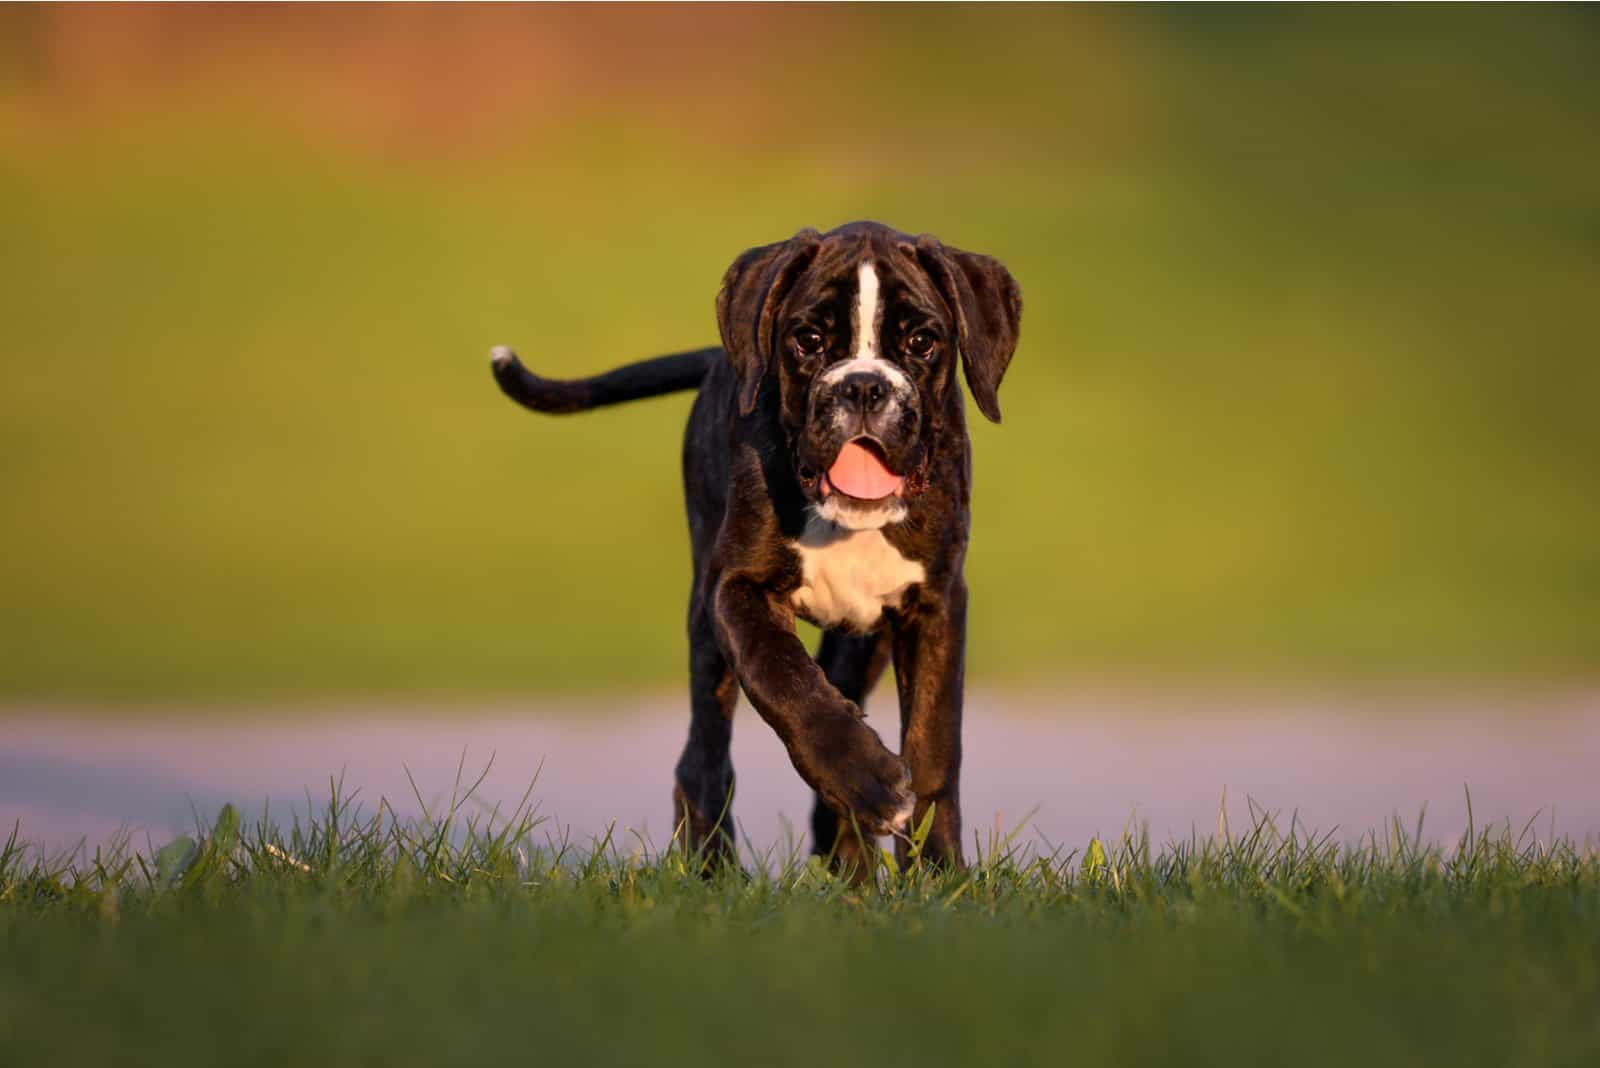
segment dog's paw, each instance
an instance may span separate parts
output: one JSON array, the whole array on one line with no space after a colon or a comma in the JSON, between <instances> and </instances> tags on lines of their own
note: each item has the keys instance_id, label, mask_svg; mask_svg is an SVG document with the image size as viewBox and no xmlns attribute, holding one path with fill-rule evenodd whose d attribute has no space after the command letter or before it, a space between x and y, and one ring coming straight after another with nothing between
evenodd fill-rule
<instances>
[{"instance_id":1,"label":"dog's paw","mask_svg":"<svg viewBox=\"0 0 1600 1068\"><path fill-rule=\"evenodd\" d=\"M909 770L901 759L885 747L875 732L859 720L852 719L834 726L835 735L826 747L831 755L817 788L826 802L847 821L854 821L864 832L877 836L903 831L908 826L915 802Z\"/></svg>"},{"instance_id":2,"label":"dog's paw","mask_svg":"<svg viewBox=\"0 0 1600 1068\"><path fill-rule=\"evenodd\" d=\"M491 364L496 368L513 365L519 362L517 355L511 348L504 346L496 346L490 349Z\"/></svg>"},{"instance_id":3,"label":"dog's paw","mask_svg":"<svg viewBox=\"0 0 1600 1068\"><path fill-rule=\"evenodd\" d=\"M902 805L896 811L893 816L890 827L890 832L897 834L906 833L914 813L915 797L909 788L909 770L907 780L907 787Z\"/></svg>"}]
</instances>

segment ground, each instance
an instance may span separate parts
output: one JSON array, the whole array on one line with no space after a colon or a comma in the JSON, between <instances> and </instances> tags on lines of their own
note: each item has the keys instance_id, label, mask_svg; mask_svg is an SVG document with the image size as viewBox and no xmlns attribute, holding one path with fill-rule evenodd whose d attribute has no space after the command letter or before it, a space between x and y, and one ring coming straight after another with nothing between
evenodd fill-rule
<instances>
[{"instance_id":1,"label":"ground","mask_svg":"<svg viewBox=\"0 0 1600 1068\"><path fill-rule=\"evenodd\" d=\"M1470 832L1445 850L1425 847L1398 825L1359 845L1338 846L1262 822L1240 833L1155 848L1137 838L1041 857L996 841L970 872L880 871L878 887L852 888L801 857L773 857L704 879L677 853L642 855L621 831L607 842L542 846L526 822L396 824L382 813L363 823L335 807L291 834L257 826L240 834L230 809L203 838L181 840L145 862L106 855L69 873L8 850L0 859L0 1060L22 1064L340 1063L423 1064L511 1059L590 1064L770 1063L787 1064L968 1063L1426 1065L1578 1065L1600 1058L1600 858L1595 849L1504 830Z\"/></svg>"}]
</instances>

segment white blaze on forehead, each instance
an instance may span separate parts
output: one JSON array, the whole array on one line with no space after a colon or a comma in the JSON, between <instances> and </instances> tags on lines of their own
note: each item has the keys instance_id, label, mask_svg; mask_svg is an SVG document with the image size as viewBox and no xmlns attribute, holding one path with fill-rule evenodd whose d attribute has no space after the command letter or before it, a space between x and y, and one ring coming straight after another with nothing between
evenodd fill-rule
<instances>
[{"instance_id":1,"label":"white blaze on forehead","mask_svg":"<svg viewBox=\"0 0 1600 1068\"><path fill-rule=\"evenodd\" d=\"M877 373L897 389L904 389L910 384L903 372L891 362L881 359L878 354L878 338L881 327L881 306L878 274L872 260L864 260L858 268L858 294L853 314L854 342L851 358L834 365L823 374L821 380L825 384L832 384L855 372Z\"/></svg>"},{"instance_id":2,"label":"white blaze on forehead","mask_svg":"<svg viewBox=\"0 0 1600 1068\"><path fill-rule=\"evenodd\" d=\"M858 295L856 313L854 358L859 360L874 358L877 354L879 292L878 279L875 267L871 260L865 260L858 269Z\"/></svg>"}]
</instances>

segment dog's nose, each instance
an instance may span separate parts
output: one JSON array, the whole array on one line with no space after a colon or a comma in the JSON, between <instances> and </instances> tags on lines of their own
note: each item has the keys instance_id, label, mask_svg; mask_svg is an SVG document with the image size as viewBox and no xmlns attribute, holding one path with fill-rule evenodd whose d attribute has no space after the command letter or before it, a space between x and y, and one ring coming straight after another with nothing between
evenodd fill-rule
<instances>
[{"instance_id":1,"label":"dog's nose","mask_svg":"<svg viewBox=\"0 0 1600 1068\"><path fill-rule=\"evenodd\" d=\"M844 377L837 389L837 395L841 404L864 415L871 415L880 412L887 405L890 395L889 385L881 376L868 372L856 372Z\"/></svg>"}]
</instances>

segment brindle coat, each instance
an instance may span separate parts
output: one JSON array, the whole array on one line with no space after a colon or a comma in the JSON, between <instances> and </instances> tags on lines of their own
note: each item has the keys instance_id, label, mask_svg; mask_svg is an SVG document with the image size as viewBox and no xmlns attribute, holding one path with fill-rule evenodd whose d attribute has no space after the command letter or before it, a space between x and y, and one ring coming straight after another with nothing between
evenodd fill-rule
<instances>
[{"instance_id":1,"label":"brindle coat","mask_svg":"<svg viewBox=\"0 0 1600 1068\"><path fill-rule=\"evenodd\" d=\"M749 250L728 269L716 302L722 347L648 360L585 381L555 382L532 374L505 348L494 352L494 374L507 395L538 411L573 411L698 386L684 441L683 470L694 570L688 616L691 714L688 740L676 767L675 810L685 842L711 860L733 856L731 728L738 689L782 739L799 774L815 791L814 850L860 878L870 874L875 836L894 832L902 861L910 843L903 830L936 807L923 856L948 865L962 864L959 782L971 462L956 363L982 413L999 422L998 388L1017 343L1021 304L1018 286L1000 262L865 221ZM890 508L831 492L825 473L847 440L865 441L905 483ZM895 666L901 712L901 754L892 753L863 719L861 703L891 659ZM814 660L795 633L797 615L825 628ZM847 600L856 608L847 616L818 618L818 607ZM802 588L809 577L832 584L833 600ZM826 375L854 354L862 374ZM841 590L884 577L885 587Z\"/></svg>"}]
</instances>

